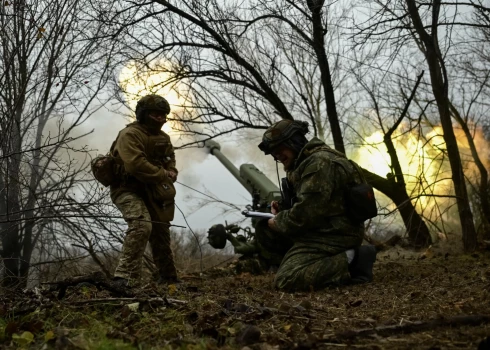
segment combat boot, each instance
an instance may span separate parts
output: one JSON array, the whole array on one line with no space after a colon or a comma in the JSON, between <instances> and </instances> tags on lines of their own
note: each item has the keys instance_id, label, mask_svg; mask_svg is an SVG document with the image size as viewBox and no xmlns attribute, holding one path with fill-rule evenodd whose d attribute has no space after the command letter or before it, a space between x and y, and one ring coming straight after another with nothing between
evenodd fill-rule
<instances>
[{"instance_id":1,"label":"combat boot","mask_svg":"<svg viewBox=\"0 0 490 350\"><path fill-rule=\"evenodd\" d=\"M376 260L376 256L377 252L374 245L363 245L355 249L355 255L353 261L349 265L349 270L351 277L350 284L359 284L364 283L371 282L373 278L373 265Z\"/></svg>"}]
</instances>

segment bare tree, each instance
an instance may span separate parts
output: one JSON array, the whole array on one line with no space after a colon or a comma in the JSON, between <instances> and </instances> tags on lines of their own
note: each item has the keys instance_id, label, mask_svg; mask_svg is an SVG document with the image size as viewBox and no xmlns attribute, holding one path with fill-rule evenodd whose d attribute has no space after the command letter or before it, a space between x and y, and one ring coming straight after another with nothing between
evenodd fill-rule
<instances>
[{"instance_id":1,"label":"bare tree","mask_svg":"<svg viewBox=\"0 0 490 350\"><path fill-rule=\"evenodd\" d=\"M408 121L408 126L404 132L409 134L420 127L420 118L410 118L409 108L416 94L417 89L423 76L423 71L417 78L408 96L401 87L401 94L396 94L396 98L406 100L405 105L401 109L392 101L388 100L393 93L381 92L383 85L387 86L387 90L393 90L394 85L402 87L398 78L395 84L389 84L385 82L379 82L374 79L369 83L366 75L357 73L356 77L365 90L371 103L371 110L376 128L383 133L383 142L386 148L390 161L390 171L385 178L365 171L366 177L378 190L390 198L395 203L405 225L410 242L417 247L423 247L430 243L431 239L429 229L423 219L417 211L412 201L417 199L409 194L406 177L413 177L423 175L423 169L418 170L416 174L412 173L408 174L403 171L399 155L395 143L395 133L399 128L402 122ZM391 123L385 114L393 113L397 115ZM415 183L422 182L416 179ZM413 185L410 191L414 191ZM413 183L413 179L408 181ZM384 111L388 109L392 111Z\"/></svg>"},{"instance_id":2,"label":"bare tree","mask_svg":"<svg viewBox=\"0 0 490 350\"><path fill-rule=\"evenodd\" d=\"M468 23L472 25L467 28L465 34L473 39L465 48L461 59L454 59L449 62L452 68L458 72L458 83L455 88L456 92L454 95L462 97L452 99L450 106L451 115L457 122L465 134L472 157L480 175L475 185L478 202L476 207L480 209L479 213L474 210L475 215L479 214L480 222L479 239L490 240L490 195L488 171L484 163L488 161L479 151L475 138L479 130L484 131L488 126L488 112L489 106L487 102L490 95L490 53L488 43L490 39L490 8L482 1L471 1L466 5L474 7Z\"/></svg>"},{"instance_id":3,"label":"bare tree","mask_svg":"<svg viewBox=\"0 0 490 350\"><path fill-rule=\"evenodd\" d=\"M421 18L416 2L413 0L406 0L408 12L416 32L420 41L420 46L425 54L430 73L433 93L437 103L447 149L448 156L452 171L452 176L457 199L459 215L462 227L463 241L465 250L470 251L476 249L477 237L467 191L462 164L456 138L454 132L449 107L450 105L448 93L448 78L443 55L439 46L438 31L438 24L441 5L440 0L435 0L432 9L432 20L430 33L426 30Z\"/></svg>"},{"instance_id":4,"label":"bare tree","mask_svg":"<svg viewBox=\"0 0 490 350\"><path fill-rule=\"evenodd\" d=\"M447 60L446 56L454 45L453 28L458 27L471 26L471 24L461 20L458 10L459 3L428 2L409 0L389 2L376 0L372 2L374 9L370 18L360 29L358 35L367 42L377 41L395 44L398 52L403 45L415 44L418 49L424 56L424 62L429 69L431 81L431 90L436 102L437 110L442 127L446 150L451 169L453 186L455 191L465 250L471 251L476 248L477 238L465 180L462 162L451 117L449 93L450 89L450 76L448 72ZM464 37L461 44L465 42Z\"/></svg>"},{"instance_id":5,"label":"bare tree","mask_svg":"<svg viewBox=\"0 0 490 350\"><path fill-rule=\"evenodd\" d=\"M89 150L77 142L83 136L76 129L99 108L109 96L102 92L112 73L115 47L110 41L99 39L106 34L107 25L93 17L95 12L89 1L57 0L39 0L30 2L25 1L3 2L0 6L0 41L2 77L0 81L0 127L2 131L0 167L0 232L2 244L1 254L5 268L3 281L4 286L24 285L34 250L50 222L63 220L57 213L61 210L75 207L72 198L76 197L79 184L86 180L85 173L89 158L80 156Z\"/></svg>"}]
</instances>

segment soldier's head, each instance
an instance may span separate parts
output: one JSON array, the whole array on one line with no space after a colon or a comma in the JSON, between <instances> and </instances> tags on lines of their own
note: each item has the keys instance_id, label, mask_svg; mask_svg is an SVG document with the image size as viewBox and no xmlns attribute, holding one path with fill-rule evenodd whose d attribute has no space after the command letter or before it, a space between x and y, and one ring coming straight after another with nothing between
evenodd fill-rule
<instances>
[{"instance_id":1,"label":"soldier's head","mask_svg":"<svg viewBox=\"0 0 490 350\"><path fill-rule=\"evenodd\" d=\"M281 162L283 165L285 170L290 170L294 164L295 160L304 146L306 145L308 141L305 136L308 131L308 123L299 121L283 120L275 123L265 131L261 142L258 146L266 155L271 154L275 160Z\"/></svg>"},{"instance_id":2,"label":"soldier's head","mask_svg":"<svg viewBox=\"0 0 490 350\"><path fill-rule=\"evenodd\" d=\"M140 99L137 103L135 112L137 121L141 123L146 124L159 129L165 124L167 116L170 112L170 106L167 100L161 96L157 95L146 95Z\"/></svg>"}]
</instances>

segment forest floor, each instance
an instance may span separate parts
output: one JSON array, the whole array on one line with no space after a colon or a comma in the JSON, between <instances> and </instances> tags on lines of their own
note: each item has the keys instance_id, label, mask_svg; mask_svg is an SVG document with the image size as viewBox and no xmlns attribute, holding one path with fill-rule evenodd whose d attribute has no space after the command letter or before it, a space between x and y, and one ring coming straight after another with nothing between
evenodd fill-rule
<instances>
[{"instance_id":1,"label":"forest floor","mask_svg":"<svg viewBox=\"0 0 490 350\"><path fill-rule=\"evenodd\" d=\"M184 276L185 284L160 287L149 285L131 295L116 297L103 288L98 289L87 283L67 288L65 295L36 289L0 298L0 348L73 349L149 349L153 348L206 349L222 348L262 350L275 349L353 349L490 349L490 255L487 251L469 255L454 254L443 250L418 253L396 248L379 254L374 273L375 280L369 284L290 294L273 289L273 274L254 276L248 274L234 275L230 267L213 269L202 276L192 275Z\"/></svg>"}]
</instances>

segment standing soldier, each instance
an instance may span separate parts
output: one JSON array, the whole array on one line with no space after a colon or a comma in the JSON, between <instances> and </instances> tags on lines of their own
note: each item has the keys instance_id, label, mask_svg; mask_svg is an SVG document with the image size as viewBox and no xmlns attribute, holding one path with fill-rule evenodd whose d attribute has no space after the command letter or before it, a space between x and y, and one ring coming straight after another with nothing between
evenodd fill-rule
<instances>
[{"instance_id":1,"label":"standing soldier","mask_svg":"<svg viewBox=\"0 0 490 350\"><path fill-rule=\"evenodd\" d=\"M128 125L120 131L113 148L112 153L117 162L116 170L118 181L111 185L111 198L113 202L121 212L128 226L122 252L114 277L118 284L125 286L133 286L139 282L144 251L149 240L154 262L158 270L159 278L157 283L172 283L179 282L170 245L170 222L174 216L174 199L176 192L173 184L176 180L178 172L176 168L175 154L169 136L161 130L170 111L170 106L166 99L157 95L147 95L139 100L136 107L136 121Z\"/></svg>"}]
</instances>

